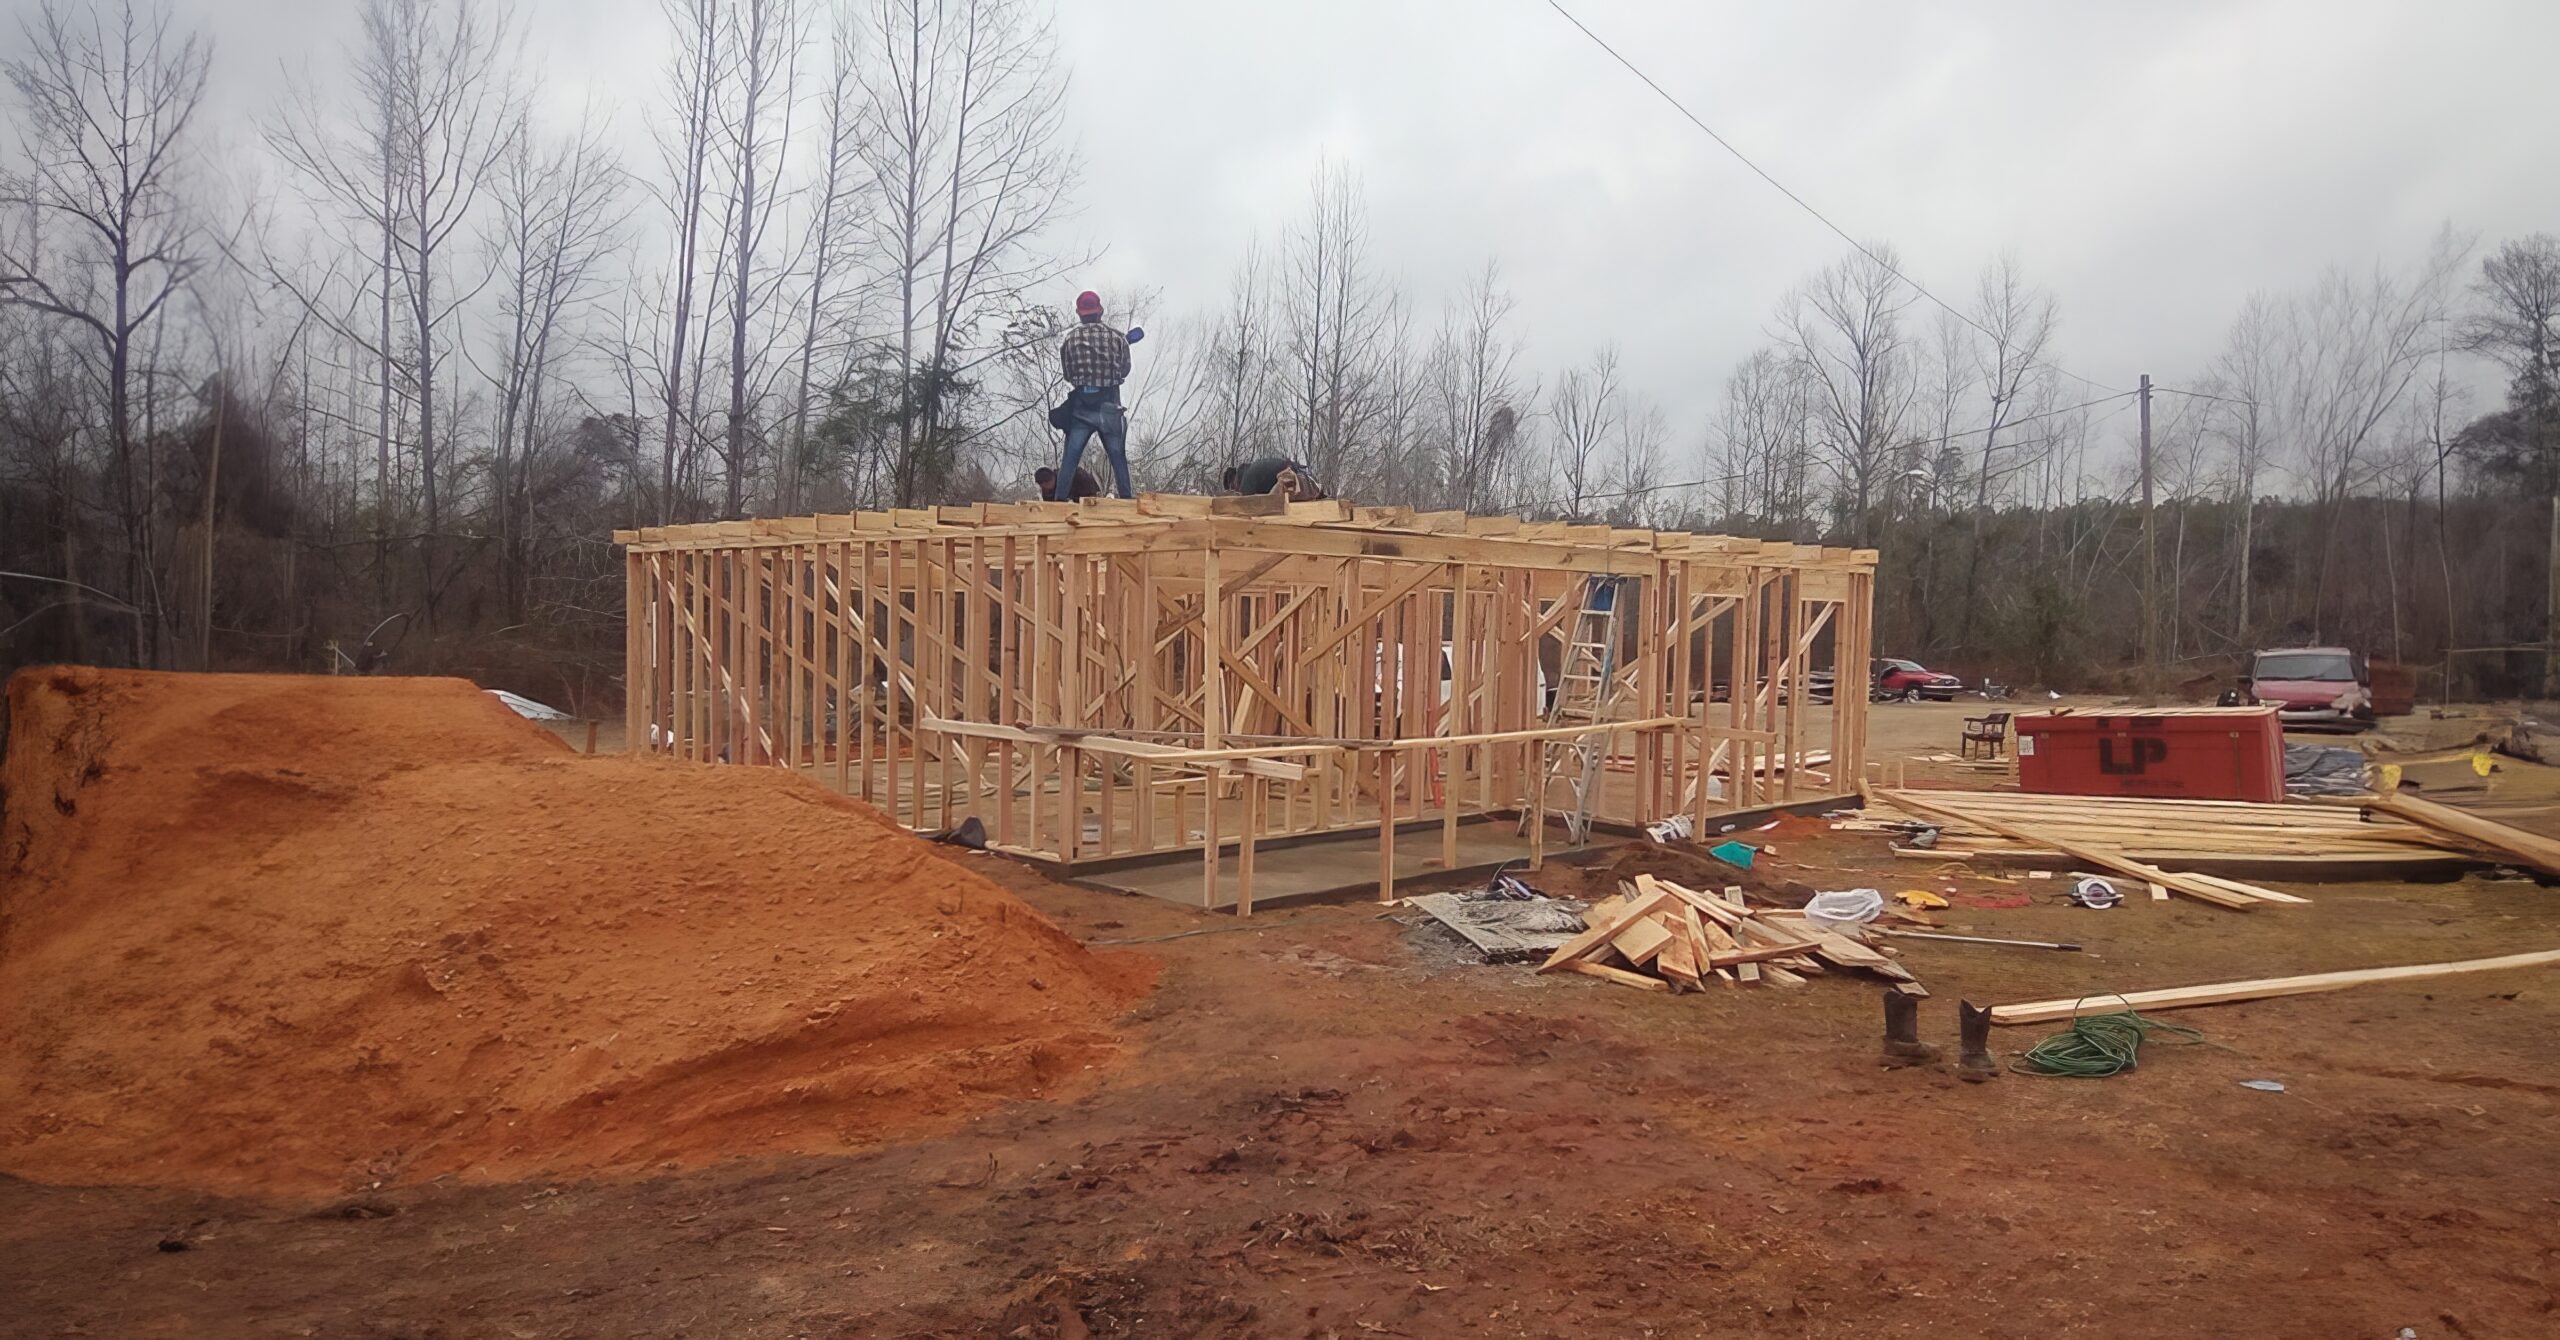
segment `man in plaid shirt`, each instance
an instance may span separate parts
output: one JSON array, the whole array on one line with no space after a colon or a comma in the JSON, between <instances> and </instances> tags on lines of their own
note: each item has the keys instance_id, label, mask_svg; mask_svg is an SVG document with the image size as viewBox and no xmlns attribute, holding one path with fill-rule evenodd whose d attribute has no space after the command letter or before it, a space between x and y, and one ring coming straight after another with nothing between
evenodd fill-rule
<instances>
[{"instance_id":1,"label":"man in plaid shirt","mask_svg":"<svg viewBox=\"0 0 2560 1340\"><path fill-rule=\"evenodd\" d=\"M1087 290L1075 300L1079 323L1066 334L1060 348L1062 374L1071 387L1067 400L1052 412L1052 422L1065 430L1064 459L1053 481L1053 501L1067 501L1087 440L1099 433L1111 464L1119 498L1135 498L1126 453L1126 421L1117 391L1132 369L1129 348L1140 332L1123 332L1103 322L1103 306L1098 294Z\"/></svg>"}]
</instances>

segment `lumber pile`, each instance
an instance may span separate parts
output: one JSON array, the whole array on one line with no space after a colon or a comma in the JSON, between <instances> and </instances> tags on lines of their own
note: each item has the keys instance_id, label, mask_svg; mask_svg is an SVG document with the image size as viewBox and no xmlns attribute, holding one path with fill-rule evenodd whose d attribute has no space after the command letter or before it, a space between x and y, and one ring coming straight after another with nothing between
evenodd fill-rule
<instances>
[{"instance_id":1,"label":"lumber pile","mask_svg":"<svg viewBox=\"0 0 2560 1340\"><path fill-rule=\"evenodd\" d=\"M2231 909L2248 910L2260 904L2278 902L2304 903L2309 900L2218 877L2173 872L2141 861L2113 844L2113 837L2088 837L2049 823L2041 825L1973 810L1943 806L1933 792L1925 802L1912 792L1898 792L1890 798L1899 808L1947 821L1969 820L1998 834L2028 844L2047 846L2081 864L2147 884L2154 890L2164 890Z\"/></svg>"},{"instance_id":2,"label":"lumber pile","mask_svg":"<svg viewBox=\"0 0 2560 1340\"><path fill-rule=\"evenodd\" d=\"M1928 847L1897 846L1896 855L1916 859L2043 865L2096 862L2083 853L2094 849L2121 858L2114 871L2131 875L2121 861L2199 876L2216 885L2236 882L2224 876L2291 879L2372 878L2455 870L2484 861L2483 847L2430 826L2390 816L2368 816L2346 805L2074 796L2004 792L1903 790L1875 795L1864 816L1838 825L1851 831L1908 832L1915 823L1936 826L1939 837Z\"/></svg>"},{"instance_id":3,"label":"lumber pile","mask_svg":"<svg viewBox=\"0 0 2560 1340\"><path fill-rule=\"evenodd\" d=\"M2396 792L2379 795L2366 802L2372 810L2421 827L2449 842L2470 844L2497 856L2500 860L2547 875L2560 876L2560 842L2439 803Z\"/></svg>"},{"instance_id":4,"label":"lumber pile","mask_svg":"<svg viewBox=\"0 0 2560 1340\"><path fill-rule=\"evenodd\" d=\"M1707 894L1645 873L1623 887L1620 894L1592 907L1585 931L1555 949L1538 970L1573 972L1649 991L1699 990L1708 979L1795 987L1830 968L1864 971L1894 982L1896 991L1923 997L1927 991L1886 952L1864 941L1855 931L1816 927L1800 916L1747 907L1738 886Z\"/></svg>"}]
</instances>

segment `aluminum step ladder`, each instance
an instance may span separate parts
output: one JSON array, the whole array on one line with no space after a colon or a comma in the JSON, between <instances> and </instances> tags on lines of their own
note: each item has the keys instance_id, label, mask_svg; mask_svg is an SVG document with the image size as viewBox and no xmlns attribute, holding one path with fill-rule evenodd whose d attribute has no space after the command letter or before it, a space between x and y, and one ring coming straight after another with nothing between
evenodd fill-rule
<instances>
[{"instance_id":1,"label":"aluminum step ladder","mask_svg":"<svg viewBox=\"0 0 2560 1340\"><path fill-rule=\"evenodd\" d=\"M1618 661L1624 597L1630 578L1597 576L1587 580L1581 605L1568 632L1554 695L1544 721L1548 727L1605 722L1619 695ZM1549 739L1543 745L1538 797L1542 809L1560 779L1570 784L1570 805L1557 807L1564 817L1568 842L1577 846L1587 842L1595 799L1608 751L1606 733L1597 732L1568 739Z\"/></svg>"}]
</instances>

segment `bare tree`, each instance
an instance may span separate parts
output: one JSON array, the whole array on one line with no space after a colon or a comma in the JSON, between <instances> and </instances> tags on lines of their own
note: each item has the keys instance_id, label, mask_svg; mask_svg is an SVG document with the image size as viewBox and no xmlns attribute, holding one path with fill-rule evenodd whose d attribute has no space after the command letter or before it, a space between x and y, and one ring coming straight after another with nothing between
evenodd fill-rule
<instances>
[{"instance_id":1,"label":"bare tree","mask_svg":"<svg viewBox=\"0 0 2560 1340\"><path fill-rule=\"evenodd\" d=\"M2446 337L2452 284L2470 249L2469 241L2446 228L2417 266L2399 274L2379 265L2360 276L2333 266L2314 289L2287 304L2290 329L2279 388L2280 409L2300 455L2314 504L2328 513L2319 560L2312 565L2311 623L2321 627L2330 575L2329 555L2346 499L2374 476L2368 453Z\"/></svg>"},{"instance_id":2,"label":"bare tree","mask_svg":"<svg viewBox=\"0 0 2560 1340\"><path fill-rule=\"evenodd\" d=\"M1623 392L1618 380L1619 356L1615 344L1605 345L1593 355L1588 365L1571 368L1561 375L1549 399L1548 414L1556 436L1558 473L1564 490L1564 510L1569 519L1582 520L1593 495L1601 490L1609 465L1606 449L1618 435L1624 413Z\"/></svg>"},{"instance_id":3,"label":"bare tree","mask_svg":"<svg viewBox=\"0 0 2560 1340\"><path fill-rule=\"evenodd\" d=\"M2232 496L2237 510L2235 609L2231 635L2233 645L2246 649L2252 638L2253 553L2256 546L2255 522L2262 476L2271 457L2271 432L2278 407L2278 368L2282 322L2275 299L2257 292L2245 302L2212 368L2209 393L2220 397L2217 427L2232 456Z\"/></svg>"},{"instance_id":4,"label":"bare tree","mask_svg":"<svg viewBox=\"0 0 2560 1340\"><path fill-rule=\"evenodd\" d=\"M1489 260L1453 305L1434 344L1433 363L1441 465L1440 496L1444 506L1482 514L1503 510L1504 484L1521 444L1524 422L1536 412L1537 386L1519 381L1514 370L1522 349L1508 327L1517 302L1500 285L1499 265Z\"/></svg>"},{"instance_id":5,"label":"bare tree","mask_svg":"<svg viewBox=\"0 0 2560 1340\"><path fill-rule=\"evenodd\" d=\"M767 301L777 293L782 276L777 267L759 265L782 193L777 178L790 146L797 63L806 34L794 0L731 0L726 8L727 44L733 57L716 95L727 234L725 258L729 308L728 401L721 453L726 494L725 517L744 516L751 456L747 435L754 415L749 386L755 374L749 351L749 331Z\"/></svg>"},{"instance_id":6,"label":"bare tree","mask_svg":"<svg viewBox=\"0 0 2560 1340\"><path fill-rule=\"evenodd\" d=\"M1664 477L1664 450L1669 438L1669 421L1661 407L1639 397L1631 403L1613 439L1604 482L1610 498L1608 516L1613 525L1654 526L1668 524L1682 509Z\"/></svg>"},{"instance_id":7,"label":"bare tree","mask_svg":"<svg viewBox=\"0 0 2560 1340\"><path fill-rule=\"evenodd\" d=\"M1362 476L1352 457L1373 410L1373 383L1378 376L1396 300L1372 270L1368 255L1366 204L1359 183L1346 166L1321 164L1313 180L1307 217L1284 237L1282 316L1288 335L1287 353L1301 458L1324 480L1349 483Z\"/></svg>"},{"instance_id":8,"label":"bare tree","mask_svg":"<svg viewBox=\"0 0 2560 1340\"><path fill-rule=\"evenodd\" d=\"M70 324L93 340L102 366L109 468L124 539L126 597L139 607L130 650L137 665L158 660L163 602L155 582L153 494L143 477L134 421L137 336L155 325L201 262L199 229L177 187L185 137L202 99L210 50L195 35L176 32L165 10L142 10L130 1L77 14L48 0L21 26L28 53L2 66L17 106L23 171L0 180L0 200L29 211L31 222L17 244L0 250L0 298Z\"/></svg>"},{"instance_id":9,"label":"bare tree","mask_svg":"<svg viewBox=\"0 0 2560 1340\"><path fill-rule=\"evenodd\" d=\"M498 549L500 594L510 624L525 619L526 531L532 517L528 481L551 395L571 342L564 328L570 312L589 298L623 216L620 199L624 183L620 165L605 144L605 127L592 117L567 139L538 150L530 131L519 129L498 170L492 193L497 218L489 242L500 276L496 307L501 327L498 366L488 374L498 402L490 495Z\"/></svg>"},{"instance_id":10,"label":"bare tree","mask_svg":"<svg viewBox=\"0 0 2560 1340\"><path fill-rule=\"evenodd\" d=\"M662 176L657 185L658 202L667 217L672 251L664 278L663 353L650 380L661 419L658 514L662 522L679 518L680 499L690 483L686 465L697 422L691 408L699 385L687 377L701 353L693 338L706 209L715 142L715 104L730 58L724 39L721 0L661 0L676 40L667 77L668 116L657 137Z\"/></svg>"},{"instance_id":11,"label":"bare tree","mask_svg":"<svg viewBox=\"0 0 2560 1340\"><path fill-rule=\"evenodd\" d=\"M777 471L776 508L786 513L799 510L809 455L809 431L817 388L840 378L849 341L839 333L848 322L844 302L848 269L856 251L861 189L858 137L862 123L860 69L861 34L851 8L839 4L831 17L827 74L819 92L819 160L810 211L804 263L806 281L796 379L786 451ZM824 383L817 376L817 361L822 343L827 344L832 364Z\"/></svg>"},{"instance_id":12,"label":"bare tree","mask_svg":"<svg viewBox=\"0 0 2560 1340\"><path fill-rule=\"evenodd\" d=\"M2017 467L2024 450L2044 440L2038 435L2002 437L2018 419L2038 416L2051 407L2053 378L2045 360L2059 321L2053 295L2027 285L2013 256L2005 254L1981 275L1973 319L1981 337L1975 344L1974 376L1987 404L1978 451L1974 452L1970 532L1957 636L1969 642L1974 637L1988 522L1995 490ZM1941 431L1951 437L1955 426L1950 422Z\"/></svg>"},{"instance_id":13,"label":"bare tree","mask_svg":"<svg viewBox=\"0 0 2560 1340\"><path fill-rule=\"evenodd\" d=\"M956 432L944 431L967 350L1067 266L1036 246L1040 233L1064 214L1074 163L1064 143L1061 118L1065 85L1050 24L1025 0L875 0L872 21L877 46L864 74L866 123L861 140L886 284L898 303L899 451L892 473L896 501L907 506L936 490L957 464Z\"/></svg>"},{"instance_id":14,"label":"bare tree","mask_svg":"<svg viewBox=\"0 0 2560 1340\"><path fill-rule=\"evenodd\" d=\"M1833 477L1837 505L1844 514L1851 543L1869 543L1873 516L1913 393L1912 358L1901 327L1901 314L1911 300L1910 288L1899 277L1891 248L1879 245L1857 251L1816 276L1792 295L1779 316L1780 335L1807 380L1813 404L1818 459Z\"/></svg>"},{"instance_id":15,"label":"bare tree","mask_svg":"<svg viewBox=\"0 0 2560 1340\"><path fill-rule=\"evenodd\" d=\"M407 391L415 406L422 531L423 610L431 624L443 581L438 562L445 522L444 458L451 453L439 434L437 391L458 316L487 280L453 252L456 240L471 221L498 165L525 127L510 62L511 39L506 16L482 10L471 0L367 0L361 12L362 36L355 58L360 121L310 101L268 134L269 142L298 173L347 210L379 225L390 279L380 296L387 307L396 301L403 323L395 337L387 319L379 342L384 359L401 348Z\"/></svg>"},{"instance_id":16,"label":"bare tree","mask_svg":"<svg viewBox=\"0 0 2560 1340\"><path fill-rule=\"evenodd\" d=\"M1728 378L1712 434L1711 469L1717 508L1728 521L1757 518L1780 534L1799 534L1807 521L1810 451L1808 434L1811 409L1803 368L1778 350L1765 347L1754 351Z\"/></svg>"},{"instance_id":17,"label":"bare tree","mask_svg":"<svg viewBox=\"0 0 2560 1340\"><path fill-rule=\"evenodd\" d=\"M1433 409L1436 358L1413 337L1411 305L1402 293L1391 288L1385 292L1372 346L1355 364L1361 368L1355 419L1369 446L1356 452L1346 451L1346 472L1356 463L1360 471L1345 474L1343 486L1383 499L1420 501L1438 489L1437 464L1427 450ZM1346 350L1343 366L1355 365Z\"/></svg>"},{"instance_id":18,"label":"bare tree","mask_svg":"<svg viewBox=\"0 0 2560 1340\"><path fill-rule=\"evenodd\" d=\"M1257 456L1271 447L1271 409L1278 356L1265 256L1259 240L1251 240L1232 277L1228 305L1212 339L1208 380L1217 437L1216 464L1221 467Z\"/></svg>"},{"instance_id":19,"label":"bare tree","mask_svg":"<svg viewBox=\"0 0 2560 1340\"><path fill-rule=\"evenodd\" d=\"M2476 306L2461 330L2463 346L2498 361L2510 374L2509 400L2519 420L2518 428L2530 477L2549 498L2549 535L2546 559L2544 695L2560 698L2560 237L2539 233L2507 243L2485 259L2473 290Z\"/></svg>"}]
</instances>

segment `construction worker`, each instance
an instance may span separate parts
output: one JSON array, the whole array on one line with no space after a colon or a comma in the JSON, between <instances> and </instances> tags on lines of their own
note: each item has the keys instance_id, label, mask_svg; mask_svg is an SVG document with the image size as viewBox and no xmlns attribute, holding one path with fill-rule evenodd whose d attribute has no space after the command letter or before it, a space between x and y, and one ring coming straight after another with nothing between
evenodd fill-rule
<instances>
[{"instance_id":1,"label":"construction worker","mask_svg":"<svg viewBox=\"0 0 2560 1340\"><path fill-rule=\"evenodd\" d=\"M1072 478L1071 499L1076 500L1103 496L1103 487L1090 469L1078 468ZM1042 498L1052 500L1056 489L1057 470L1043 465L1034 474Z\"/></svg>"},{"instance_id":2,"label":"construction worker","mask_svg":"<svg viewBox=\"0 0 2560 1340\"><path fill-rule=\"evenodd\" d=\"M1129 346L1143 336L1141 331L1123 332L1103 322L1103 304L1097 293L1086 290L1075 299L1078 324L1062 338L1060 353L1062 374L1071 389L1064 403L1052 411L1052 422L1065 430L1063 463L1053 476L1047 497L1067 502L1087 440L1099 433L1114 473L1119 498L1135 498L1126 453L1126 422L1118 391L1132 370Z\"/></svg>"},{"instance_id":3,"label":"construction worker","mask_svg":"<svg viewBox=\"0 0 2560 1340\"><path fill-rule=\"evenodd\" d=\"M1264 457L1229 467L1224 473L1221 484L1230 492L1247 495L1261 495L1284 491L1290 501L1315 501L1327 496L1309 467L1285 457Z\"/></svg>"}]
</instances>

